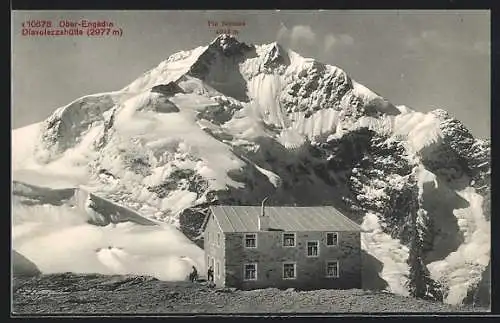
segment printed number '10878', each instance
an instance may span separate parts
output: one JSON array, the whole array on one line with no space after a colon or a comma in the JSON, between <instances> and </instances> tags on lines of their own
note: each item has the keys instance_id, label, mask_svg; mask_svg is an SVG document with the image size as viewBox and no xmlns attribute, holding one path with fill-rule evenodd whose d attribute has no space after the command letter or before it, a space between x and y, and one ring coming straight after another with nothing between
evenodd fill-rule
<instances>
[{"instance_id":1,"label":"printed number '10878'","mask_svg":"<svg viewBox=\"0 0 500 323\"><path fill-rule=\"evenodd\" d=\"M28 20L22 23L22 25L23 28L31 27L32 28L50 28L52 27L52 23L51 21L43 20Z\"/></svg>"}]
</instances>

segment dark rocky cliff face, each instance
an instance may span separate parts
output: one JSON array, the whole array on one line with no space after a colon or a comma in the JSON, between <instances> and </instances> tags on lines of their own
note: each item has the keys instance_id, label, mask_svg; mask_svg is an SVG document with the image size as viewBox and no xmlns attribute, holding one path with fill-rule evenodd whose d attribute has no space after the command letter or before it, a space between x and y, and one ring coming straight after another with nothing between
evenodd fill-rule
<instances>
[{"instance_id":1,"label":"dark rocky cliff face","mask_svg":"<svg viewBox=\"0 0 500 323\"><path fill-rule=\"evenodd\" d=\"M464 300L464 304L471 304L475 306L487 308L491 308L491 261L483 272L480 282L476 285L469 289L466 299Z\"/></svg>"}]
</instances>

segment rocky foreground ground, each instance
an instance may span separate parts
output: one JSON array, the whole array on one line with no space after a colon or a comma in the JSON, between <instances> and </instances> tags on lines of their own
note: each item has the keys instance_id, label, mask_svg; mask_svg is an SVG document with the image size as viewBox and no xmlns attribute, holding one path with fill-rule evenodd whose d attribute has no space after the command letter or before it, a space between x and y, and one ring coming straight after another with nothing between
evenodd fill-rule
<instances>
[{"instance_id":1,"label":"rocky foreground ground","mask_svg":"<svg viewBox=\"0 0 500 323\"><path fill-rule=\"evenodd\" d=\"M181 313L300 313L371 312L468 312L489 311L485 308L459 307L394 295L389 293L358 290L329 290L303 291L268 289L250 291L210 288L200 283L168 282L160 281L150 277L130 276L76 275L76 274L41 275L27 278L15 277L12 284L13 297L12 312L16 314L84 314L112 313L123 314L154 313L158 314Z\"/></svg>"}]
</instances>

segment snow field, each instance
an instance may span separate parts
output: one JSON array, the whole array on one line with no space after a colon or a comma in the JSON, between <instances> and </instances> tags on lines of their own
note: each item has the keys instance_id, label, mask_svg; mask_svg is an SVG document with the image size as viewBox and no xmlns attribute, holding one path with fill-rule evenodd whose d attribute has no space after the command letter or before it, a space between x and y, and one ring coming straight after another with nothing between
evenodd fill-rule
<instances>
[{"instance_id":1,"label":"snow field","mask_svg":"<svg viewBox=\"0 0 500 323\"><path fill-rule=\"evenodd\" d=\"M83 210L64 204L62 206L42 205L27 206L14 203L13 211L12 243L14 249L36 264L42 273L58 273L67 272L113 274L127 274L150 275L162 280L173 281L184 280L191 270L193 263L199 270L204 271L204 256L203 251L186 238L181 232L171 225L145 226L127 222L102 226L97 226L86 223L88 216Z\"/></svg>"},{"instance_id":2,"label":"snow field","mask_svg":"<svg viewBox=\"0 0 500 323\"><path fill-rule=\"evenodd\" d=\"M408 291L405 285L407 280L406 276L409 274L409 268L406 262L409 255L409 251L407 247L402 245L399 240L394 239L383 232L380 226L378 217L375 214L367 213L364 218L361 226L363 230L361 237L362 249L383 263L383 268L380 274L381 278L387 282L389 291L396 294L408 296Z\"/></svg>"},{"instance_id":3,"label":"snow field","mask_svg":"<svg viewBox=\"0 0 500 323\"><path fill-rule=\"evenodd\" d=\"M446 282L446 285L450 287L445 301L450 304L459 304L465 297L469 288L479 282L481 278L482 272L487 266L490 259L491 233L490 222L485 219L482 209L482 197L476 193L474 189L470 187L456 193L469 202L468 208L457 209L453 212L457 218L460 229L464 234L465 240L463 244L455 251L449 254L445 259L428 264L428 267L433 279Z\"/></svg>"}]
</instances>

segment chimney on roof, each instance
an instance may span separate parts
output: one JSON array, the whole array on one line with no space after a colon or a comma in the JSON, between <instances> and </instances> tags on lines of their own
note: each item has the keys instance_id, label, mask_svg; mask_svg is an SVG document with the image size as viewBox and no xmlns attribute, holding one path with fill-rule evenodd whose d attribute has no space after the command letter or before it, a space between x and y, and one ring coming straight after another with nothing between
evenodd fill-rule
<instances>
[{"instance_id":1,"label":"chimney on roof","mask_svg":"<svg viewBox=\"0 0 500 323\"><path fill-rule=\"evenodd\" d=\"M268 198L269 197L267 197L263 199L261 206L261 213L258 220L259 231L264 231L269 230L269 217L265 215L265 203Z\"/></svg>"}]
</instances>

